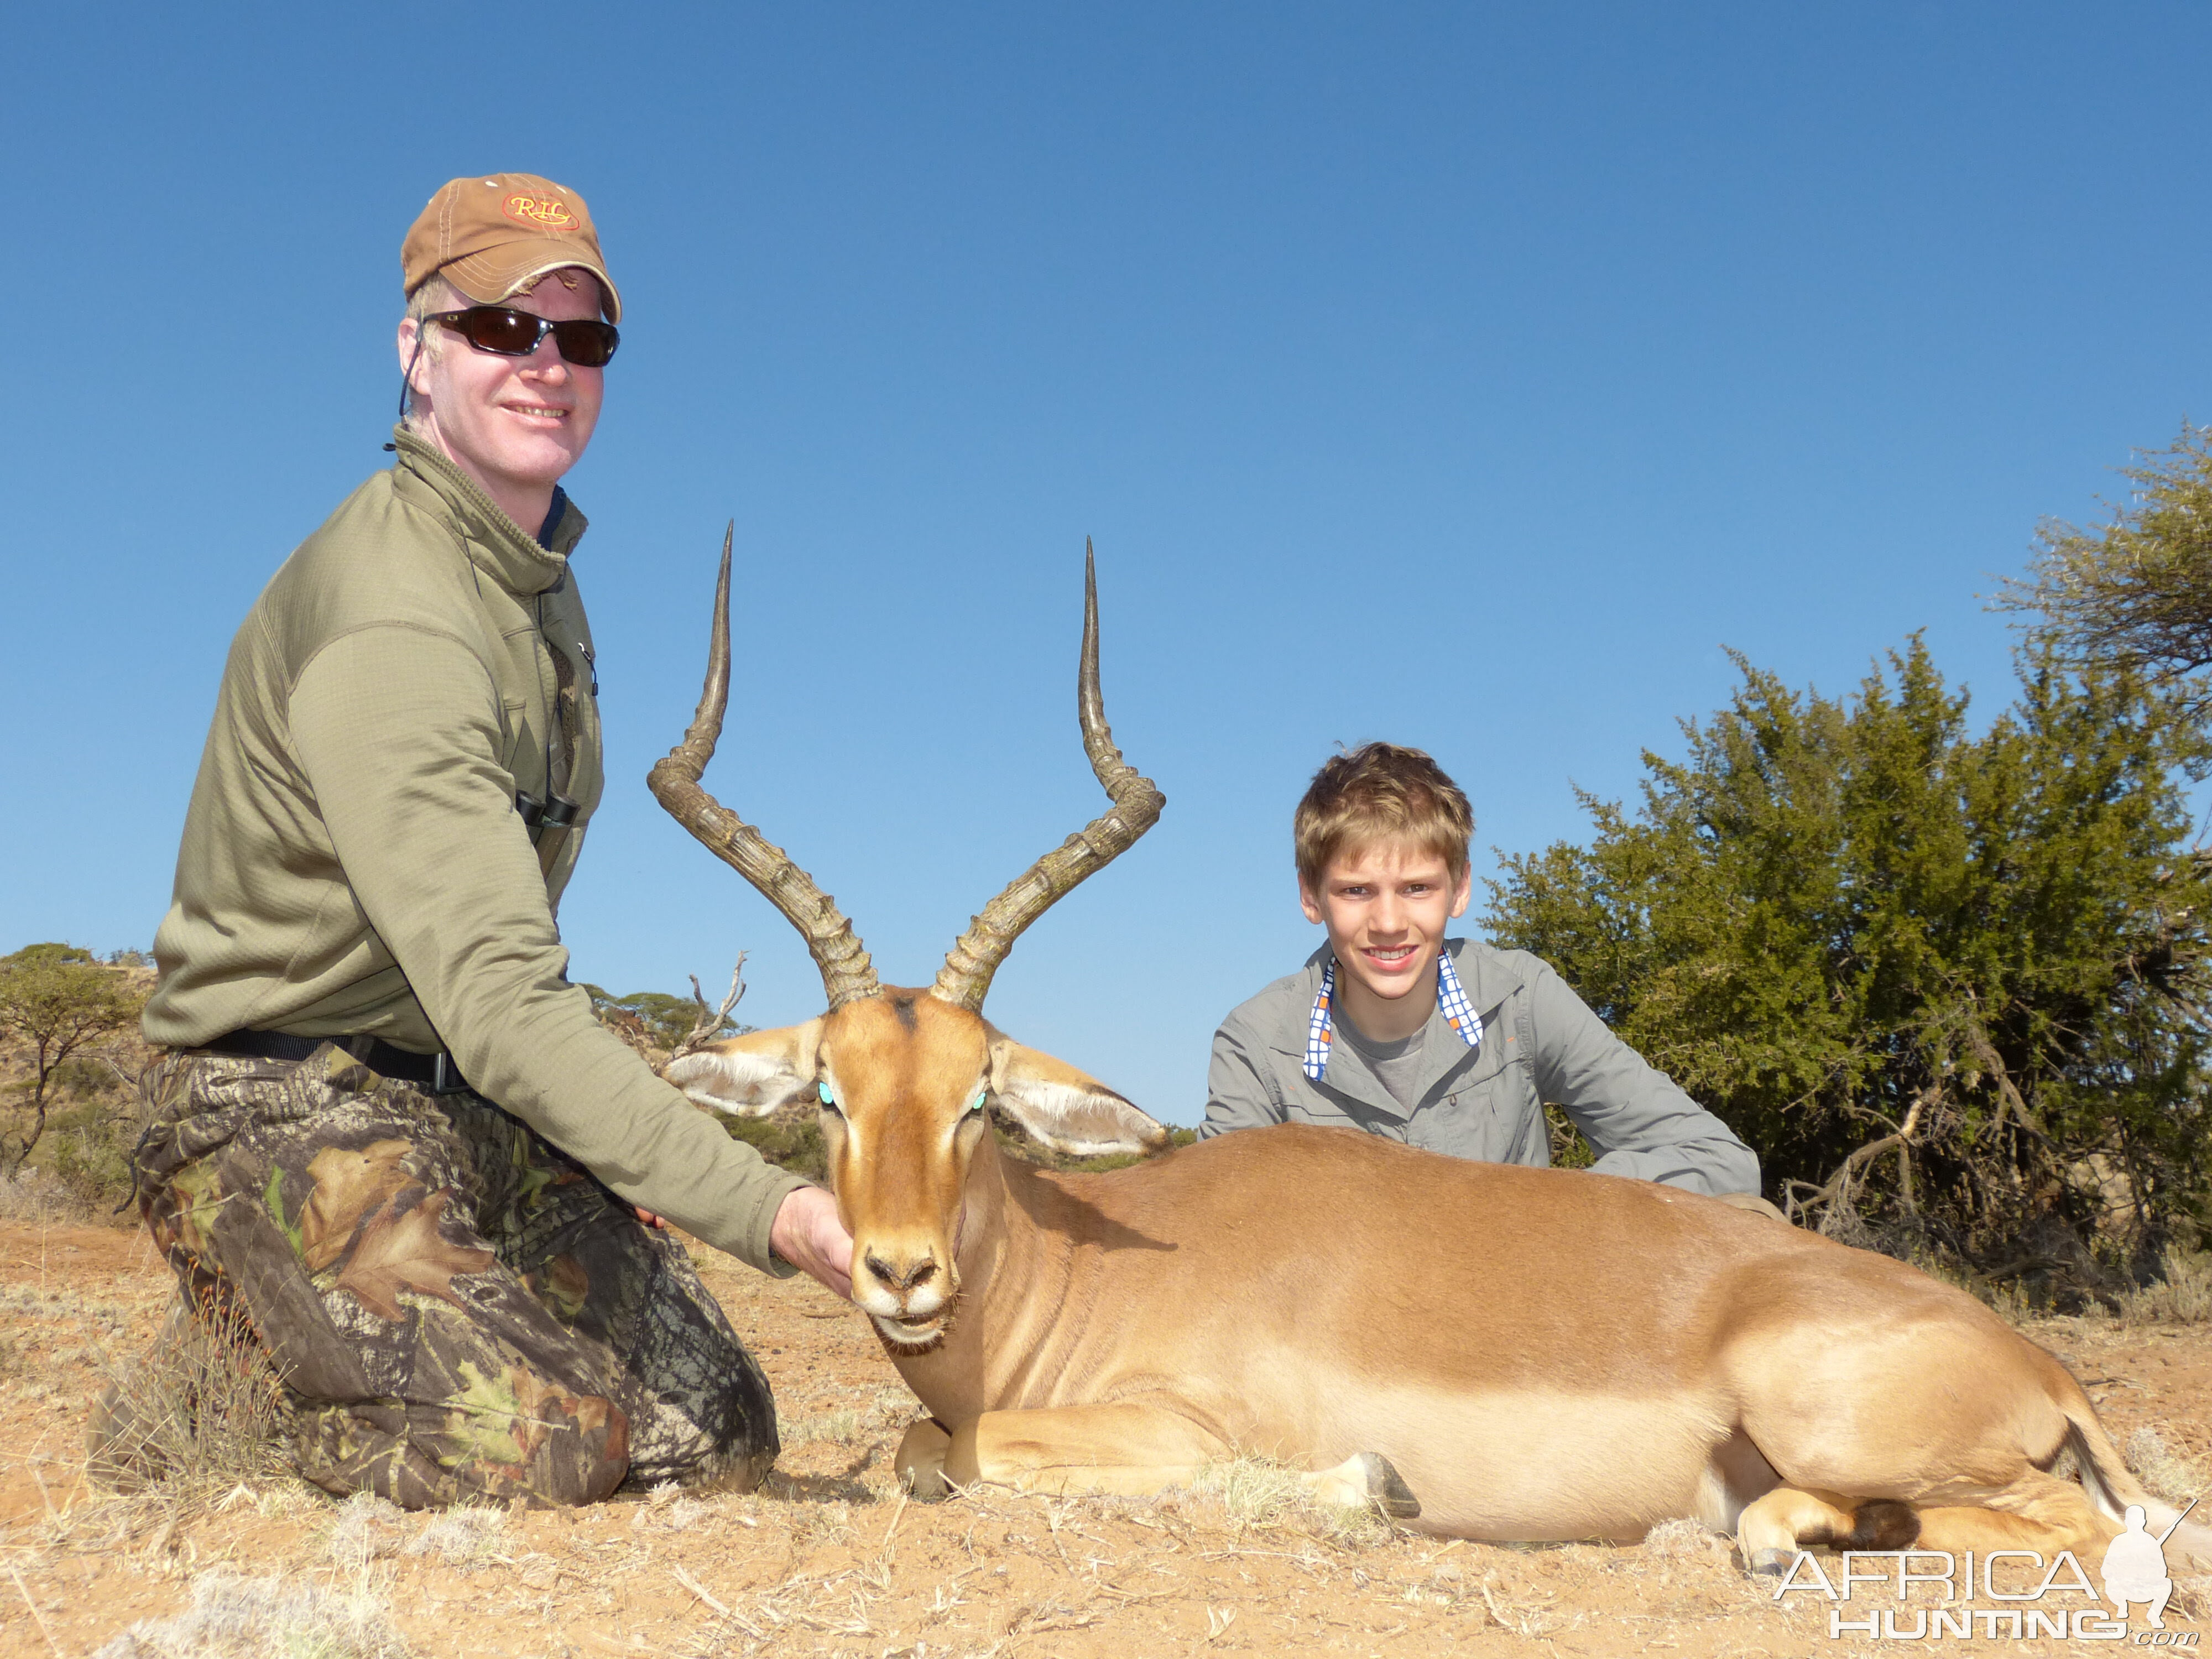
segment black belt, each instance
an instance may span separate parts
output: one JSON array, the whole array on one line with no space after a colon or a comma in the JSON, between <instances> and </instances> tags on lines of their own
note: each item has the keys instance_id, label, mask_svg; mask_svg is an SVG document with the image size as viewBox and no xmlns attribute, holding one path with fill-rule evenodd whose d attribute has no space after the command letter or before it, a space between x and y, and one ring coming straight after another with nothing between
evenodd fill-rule
<instances>
[{"instance_id":1,"label":"black belt","mask_svg":"<svg viewBox=\"0 0 2212 1659\"><path fill-rule=\"evenodd\" d=\"M304 1060L325 1043L339 1048L381 1076L414 1084L435 1095L459 1093L470 1089L447 1051L428 1054L404 1049L369 1035L347 1034L324 1037L305 1036L275 1031L246 1029L233 1031L197 1046L203 1051L222 1054L292 1061Z\"/></svg>"}]
</instances>

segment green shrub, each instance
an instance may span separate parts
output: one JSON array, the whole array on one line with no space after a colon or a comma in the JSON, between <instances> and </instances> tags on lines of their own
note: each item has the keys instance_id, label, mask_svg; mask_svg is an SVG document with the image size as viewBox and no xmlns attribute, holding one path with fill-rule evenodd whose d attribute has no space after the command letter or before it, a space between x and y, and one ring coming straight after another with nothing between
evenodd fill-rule
<instances>
[{"instance_id":1,"label":"green shrub","mask_svg":"<svg viewBox=\"0 0 2212 1659\"><path fill-rule=\"evenodd\" d=\"M95 1101L53 1115L44 1153L44 1165L73 1195L95 1213L104 1216L127 1204L134 1191L130 1161L135 1136L131 1116L110 1105Z\"/></svg>"},{"instance_id":2,"label":"green shrub","mask_svg":"<svg viewBox=\"0 0 2212 1659\"><path fill-rule=\"evenodd\" d=\"M803 1117L778 1115L764 1118L744 1118L724 1115L720 1121L731 1138L752 1145L767 1162L817 1182L827 1181L826 1157L821 1131L811 1114Z\"/></svg>"}]
</instances>

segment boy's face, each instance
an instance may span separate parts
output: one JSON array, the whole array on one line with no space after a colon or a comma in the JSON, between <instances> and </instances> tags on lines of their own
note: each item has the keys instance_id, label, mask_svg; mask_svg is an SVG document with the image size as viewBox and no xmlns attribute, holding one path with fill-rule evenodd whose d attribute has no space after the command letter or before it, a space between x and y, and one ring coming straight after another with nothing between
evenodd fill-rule
<instances>
[{"instance_id":1,"label":"boy's face","mask_svg":"<svg viewBox=\"0 0 2212 1659\"><path fill-rule=\"evenodd\" d=\"M1405 841L1384 839L1340 852L1325 868L1317 889L1301 877L1299 898L1308 920L1325 926L1334 953L1355 981L1348 989L1354 1021L1365 1031L1370 1024L1359 1018L1359 1005L1370 997L1393 1004L1425 987L1434 998L1435 963L1449 921L1465 914L1471 891L1471 866L1454 874L1446 859Z\"/></svg>"}]
</instances>

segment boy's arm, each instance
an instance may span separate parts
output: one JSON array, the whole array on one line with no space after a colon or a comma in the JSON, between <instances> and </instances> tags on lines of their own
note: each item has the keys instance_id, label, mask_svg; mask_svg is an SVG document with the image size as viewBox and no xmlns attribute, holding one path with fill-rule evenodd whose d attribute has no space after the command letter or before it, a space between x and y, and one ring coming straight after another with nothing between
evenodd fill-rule
<instances>
[{"instance_id":1,"label":"boy's arm","mask_svg":"<svg viewBox=\"0 0 2212 1659\"><path fill-rule=\"evenodd\" d=\"M1284 1121L1284 1115L1267 1082L1264 1072L1265 1051L1250 1035L1239 1031L1233 1021L1224 1024L1215 1035L1209 1064L1207 1109L1197 1133L1200 1139L1232 1130Z\"/></svg>"},{"instance_id":2,"label":"boy's arm","mask_svg":"<svg viewBox=\"0 0 2212 1659\"><path fill-rule=\"evenodd\" d=\"M1559 1103L1598 1154L1595 1172L1646 1179L1711 1194L1759 1191L1758 1158L1722 1122L1617 1037L1547 963L1529 982L1536 1084L1544 1100Z\"/></svg>"}]
</instances>

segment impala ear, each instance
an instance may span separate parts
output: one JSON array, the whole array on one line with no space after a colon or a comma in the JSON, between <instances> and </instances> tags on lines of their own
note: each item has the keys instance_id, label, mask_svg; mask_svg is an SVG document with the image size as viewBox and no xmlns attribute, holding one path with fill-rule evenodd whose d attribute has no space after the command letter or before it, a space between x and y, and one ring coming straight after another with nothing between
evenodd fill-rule
<instances>
[{"instance_id":1,"label":"impala ear","mask_svg":"<svg viewBox=\"0 0 2212 1659\"><path fill-rule=\"evenodd\" d=\"M1058 1059L1016 1042L988 1024L992 1094L1028 1134L1047 1147L1066 1156L1153 1152L1165 1146L1170 1136L1164 1126L1103 1084Z\"/></svg>"},{"instance_id":2,"label":"impala ear","mask_svg":"<svg viewBox=\"0 0 2212 1659\"><path fill-rule=\"evenodd\" d=\"M696 1103L738 1116L764 1117L786 1103L811 1095L816 1083L816 1058L823 1021L819 1017L801 1025L756 1032L707 1046L671 1062L661 1074Z\"/></svg>"}]
</instances>

